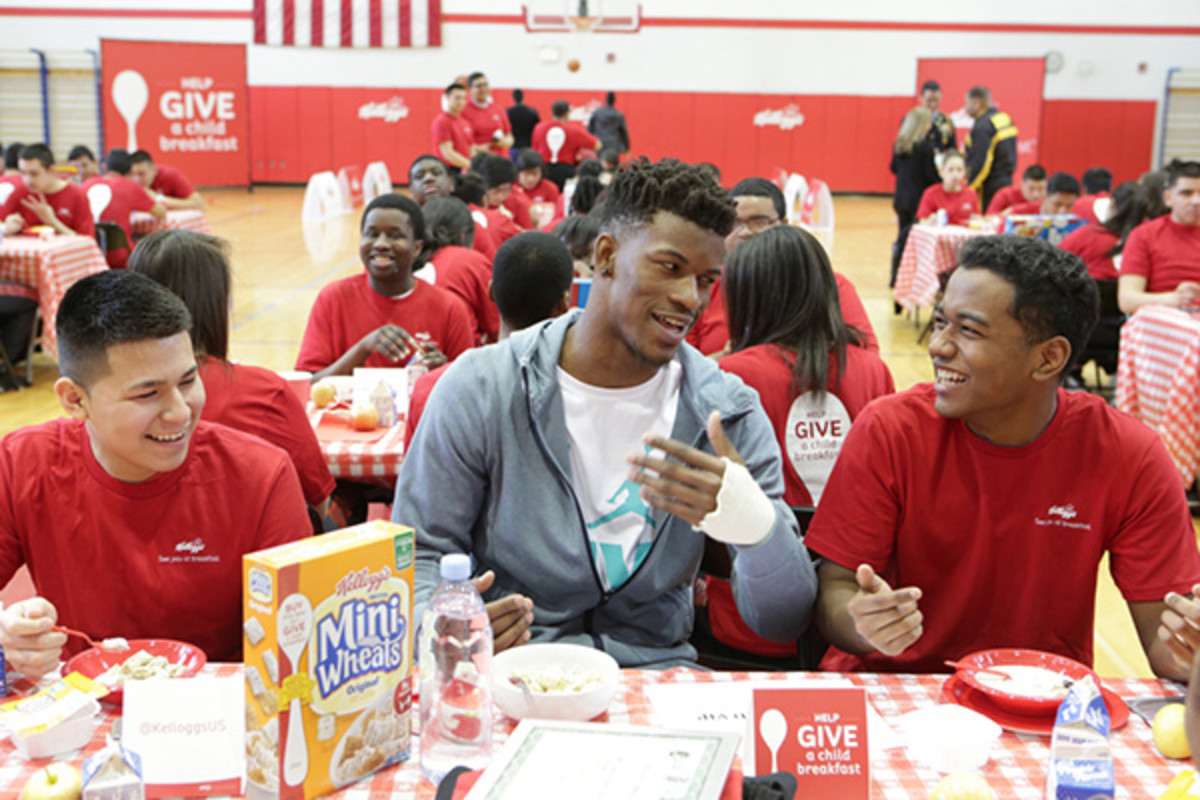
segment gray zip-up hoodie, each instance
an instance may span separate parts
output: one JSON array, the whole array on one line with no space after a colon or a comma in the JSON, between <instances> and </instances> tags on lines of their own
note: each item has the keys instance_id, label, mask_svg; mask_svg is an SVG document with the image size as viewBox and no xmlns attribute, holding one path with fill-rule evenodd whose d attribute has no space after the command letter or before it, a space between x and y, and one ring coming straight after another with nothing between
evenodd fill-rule
<instances>
[{"instance_id":1,"label":"gray zip-up hoodie","mask_svg":"<svg viewBox=\"0 0 1200 800\"><path fill-rule=\"evenodd\" d=\"M453 551L472 554L478 573L494 569L497 578L486 599L517 593L530 597L535 605L532 641L564 641L590 645L609 652L624 667L696 659L688 639L693 625L692 586L702 555L705 536L683 520L651 508L656 532L650 552L626 582L614 591L604 590L593 565L586 528L572 484L568 438L556 369L567 329L579 318L578 311L517 333L502 343L466 352L442 377L432 393L399 476L392 519L417 529L414 624L419 626L427 600L438 583L440 556ZM799 537L793 515L784 501L779 450L772 428L753 391L685 344L674 357L683 366L679 400L672 438L711 452L704 425L711 410L719 410L726 433L776 508L776 523L767 540L755 546L733 548L733 589L739 610L754 631L779 641L797 638L808 626L817 588L814 566Z\"/></svg>"}]
</instances>

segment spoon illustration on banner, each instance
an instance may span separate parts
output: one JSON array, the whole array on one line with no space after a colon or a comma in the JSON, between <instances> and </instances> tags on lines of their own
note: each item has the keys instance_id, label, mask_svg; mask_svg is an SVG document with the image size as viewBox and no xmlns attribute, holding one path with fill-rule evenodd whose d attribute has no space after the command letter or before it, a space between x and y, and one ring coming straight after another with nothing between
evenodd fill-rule
<instances>
[{"instance_id":1,"label":"spoon illustration on banner","mask_svg":"<svg viewBox=\"0 0 1200 800\"><path fill-rule=\"evenodd\" d=\"M787 723L784 714L777 709L772 708L766 710L762 715L759 722L759 733L771 752L771 773L778 772L778 752L786 737L787 731Z\"/></svg>"},{"instance_id":2,"label":"spoon illustration on banner","mask_svg":"<svg viewBox=\"0 0 1200 800\"><path fill-rule=\"evenodd\" d=\"M126 69L117 74L113 80L111 92L113 102L118 112L127 125L127 149L131 152L138 150L136 127L147 106L149 98L149 88L142 74L134 70Z\"/></svg>"},{"instance_id":3,"label":"spoon illustration on banner","mask_svg":"<svg viewBox=\"0 0 1200 800\"><path fill-rule=\"evenodd\" d=\"M300 660L312 630L313 614L312 607L307 597L301 594L291 594L281 602L278 613L279 625L279 643L291 665L291 677L299 674ZM300 786L307 775L309 766L307 744L303 728L300 697L294 695L289 704L287 729L285 742L283 778L287 786Z\"/></svg>"}]
</instances>

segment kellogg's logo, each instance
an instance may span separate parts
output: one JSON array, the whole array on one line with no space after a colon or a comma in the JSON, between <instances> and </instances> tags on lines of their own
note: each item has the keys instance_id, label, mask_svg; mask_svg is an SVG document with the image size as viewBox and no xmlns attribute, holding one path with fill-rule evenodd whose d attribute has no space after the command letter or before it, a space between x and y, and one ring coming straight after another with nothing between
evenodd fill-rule
<instances>
[{"instance_id":1,"label":"kellogg's logo","mask_svg":"<svg viewBox=\"0 0 1200 800\"><path fill-rule=\"evenodd\" d=\"M755 114L753 123L757 127L775 126L787 132L803 125L805 121L805 117L796 104L790 103L782 109L766 109Z\"/></svg>"},{"instance_id":2,"label":"kellogg's logo","mask_svg":"<svg viewBox=\"0 0 1200 800\"><path fill-rule=\"evenodd\" d=\"M204 540L199 537L190 541L183 541L176 544L175 548L175 552L197 554L203 552L205 548Z\"/></svg>"},{"instance_id":3,"label":"kellogg's logo","mask_svg":"<svg viewBox=\"0 0 1200 800\"><path fill-rule=\"evenodd\" d=\"M261 602L269 604L273 602L273 579L270 572L256 566L250 568L248 579L249 593L252 598Z\"/></svg>"},{"instance_id":4,"label":"kellogg's logo","mask_svg":"<svg viewBox=\"0 0 1200 800\"><path fill-rule=\"evenodd\" d=\"M362 120L378 119L385 123L395 123L409 116L410 110L400 96L395 96L384 102L367 102L358 108L358 118Z\"/></svg>"}]
</instances>

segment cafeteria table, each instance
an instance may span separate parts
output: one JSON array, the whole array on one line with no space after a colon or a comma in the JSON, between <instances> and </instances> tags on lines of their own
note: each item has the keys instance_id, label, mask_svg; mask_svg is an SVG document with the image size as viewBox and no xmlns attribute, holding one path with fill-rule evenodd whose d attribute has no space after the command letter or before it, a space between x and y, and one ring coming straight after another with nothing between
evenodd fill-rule
<instances>
[{"instance_id":1,"label":"cafeteria table","mask_svg":"<svg viewBox=\"0 0 1200 800\"><path fill-rule=\"evenodd\" d=\"M183 229L211 235L213 232L207 220L204 212L200 210L186 209L188 210L169 210L165 218L157 218L147 212L135 212L131 213L130 228L133 236L136 240L160 229Z\"/></svg>"},{"instance_id":2,"label":"cafeteria table","mask_svg":"<svg viewBox=\"0 0 1200 800\"><path fill-rule=\"evenodd\" d=\"M345 479L393 487L404 457L405 420L403 415L396 424L388 428L378 440L371 442L358 441L351 439L341 441L324 439L318 431L318 443L331 474L336 478ZM309 421L317 431L323 412L310 402L308 406Z\"/></svg>"},{"instance_id":3,"label":"cafeteria table","mask_svg":"<svg viewBox=\"0 0 1200 800\"><path fill-rule=\"evenodd\" d=\"M1168 306L1143 306L1125 323L1121 331L1115 404L1117 408L1139 418L1159 434L1185 486L1192 485L1200 462L1200 312L1188 312Z\"/></svg>"},{"instance_id":4,"label":"cafeteria table","mask_svg":"<svg viewBox=\"0 0 1200 800\"><path fill-rule=\"evenodd\" d=\"M82 278L109 269L95 239L83 236L55 236L45 239L35 236L7 236L0 243L0 280L12 281L31 288L35 292L43 323L42 344L43 350L57 360L57 343L54 321L62 297L72 284Z\"/></svg>"},{"instance_id":5,"label":"cafeteria table","mask_svg":"<svg viewBox=\"0 0 1200 800\"><path fill-rule=\"evenodd\" d=\"M941 276L953 270L956 265L958 251L962 244L969 239L991 232L959 226L938 226L917 224L912 226L898 270L893 295L895 302L909 311L932 305L939 291Z\"/></svg>"},{"instance_id":6,"label":"cafeteria table","mask_svg":"<svg viewBox=\"0 0 1200 800\"><path fill-rule=\"evenodd\" d=\"M1126 725L1110 735L1117 783L1117 798L1158 798L1178 771L1190 763L1162 758L1154 748L1150 727L1133 714ZM1016 798L1043 799L1049 738L1005 731L990 753L990 760L982 771L999 799ZM651 709L645 688L656 683L717 683L736 679L768 682L801 676L805 673L723 673L675 669L662 672L626 669L621 671L621 683L603 721L622 724L651 724ZM945 675L901 675L861 673L839 676L865 688L876 709L885 720L940 702ZM905 748L889 749L872 761L872 799L877 800L923 800L941 777L936 771L910 759ZM421 778L416 757L328 796L345 800L373 800L390 796L431 800L436 792ZM6 740L0 746L0 798L15 797L26 779L44 762L26 762ZM1105 679L1104 686L1127 699L1169 696L1178 689L1155 679ZM77 765L102 747L116 714L106 705L103 718L85 749L61 758ZM237 675L241 664L206 665L200 676ZM514 721L497 716L496 736L497 746L514 731Z\"/></svg>"}]
</instances>

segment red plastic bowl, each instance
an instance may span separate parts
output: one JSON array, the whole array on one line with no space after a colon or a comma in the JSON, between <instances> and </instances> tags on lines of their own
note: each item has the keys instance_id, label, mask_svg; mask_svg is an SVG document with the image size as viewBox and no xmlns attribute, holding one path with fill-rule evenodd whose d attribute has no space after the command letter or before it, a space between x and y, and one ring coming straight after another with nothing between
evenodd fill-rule
<instances>
[{"instance_id":1,"label":"red plastic bowl","mask_svg":"<svg viewBox=\"0 0 1200 800\"><path fill-rule=\"evenodd\" d=\"M162 639L130 639L128 650L106 650L94 648L79 653L66 662L63 675L78 672L88 678L95 679L113 666L120 665L127 659L143 649L153 656L163 656L172 664L183 664L184 670L177 678L194 677L207 662L206 654L198 647L184 642ZM119 706L123 699L123 689L113 689L101 701Z\"/></svg>"},{"instance_id":2,"label":"red plastic bowl","mask_svg":"<svg viewBox=\"0 0 1200 800\"><path fill-rule=\"evenodd\" d=\"M972 688L984 694L996 705L1017 713L1029 715L1055 714L1063 698L1043 698L1009 692L996 685L981 682L973 671L963 667L992 668L1003 666L1022 666L1039 667L1063 674L1075 682L1089 676L1100 686L1100 680L1091 669L1081 663L1059 655L1041 651L1020 649L994 649L977 652L959 659L960 667L955 675Z\"/></svg>"}]
</instances>

